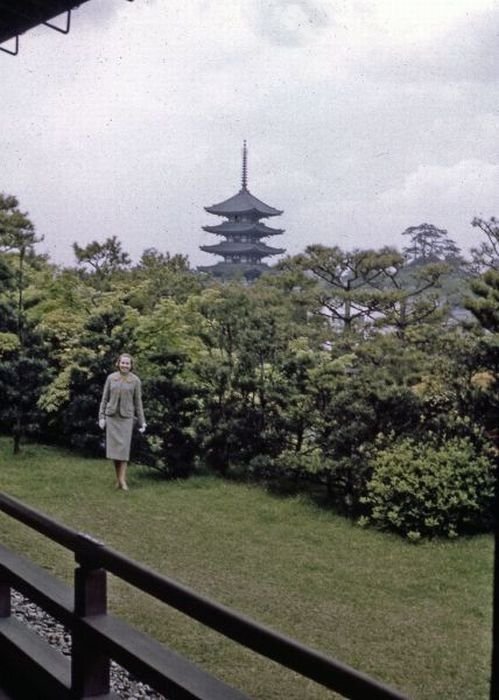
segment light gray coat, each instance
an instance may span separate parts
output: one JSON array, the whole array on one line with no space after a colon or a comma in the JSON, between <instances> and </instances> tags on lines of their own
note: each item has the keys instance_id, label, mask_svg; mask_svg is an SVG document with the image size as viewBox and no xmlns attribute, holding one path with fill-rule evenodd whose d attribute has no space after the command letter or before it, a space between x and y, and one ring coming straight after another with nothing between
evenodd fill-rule
<instances>
[{"instance_id":1,"label":"light gray coat","mask_svg":"<svg viewBox=\"0 0 499 700\"><path fill-rule=\"evenodd\" d=\"M99 410L99 419L104 419L108 416L120 416L123 418L130 418L137 417L139 428L145 426L145 421L142 400L140 378L131 372L124 376L119 372L114 372L106 378Z\"/></svg>"}]
</instances>

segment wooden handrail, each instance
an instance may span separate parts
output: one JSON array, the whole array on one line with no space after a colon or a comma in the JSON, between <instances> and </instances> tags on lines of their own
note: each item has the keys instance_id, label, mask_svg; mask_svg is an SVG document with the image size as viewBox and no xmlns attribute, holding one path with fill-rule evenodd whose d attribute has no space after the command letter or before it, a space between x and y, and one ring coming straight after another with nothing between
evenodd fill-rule
<instances>
[{"instance_id":1,"label":"wooden handrail","mask_svg":"<svg viewBox=\"0 0 499 700\"><path fill-rule=\"evenodd\" d=\"M46 589L53 576L23 562L15 555L8 556L0 550L0 617L5 617L5 582L26 590L40 602L51 607L51 613L69 627L73 637L73 652L71 676L71 692L78 697L96 696L109 697L109 660L110 656L135 673L145 674L150 685L161 693L185 682L172 677L172 667L183 667L182 679L194 673L194 666L185 667L186 660L172 659L173 652L168 652L170 661L163 660L170 669L162 673L162 650L151 641L150 652L151 659L138 657L126 642L127 634L135 640L138 633L106 613L106 572L111 573L135 587L244 646L352 700L403 700L405 696L362 673L324 654L314 650L194 591L187 587L136 562L86 534L77 532L6 494L0 492L0 510L74 553L78 566L75 573L74 605L72 611L59 599L52 601ZM206 693L177 695L188 698L223 698L241 698L245 696L198 670L201 685L217 687ZM27 570L35 573L28 577Z\"/></svg>"}]
</instances>

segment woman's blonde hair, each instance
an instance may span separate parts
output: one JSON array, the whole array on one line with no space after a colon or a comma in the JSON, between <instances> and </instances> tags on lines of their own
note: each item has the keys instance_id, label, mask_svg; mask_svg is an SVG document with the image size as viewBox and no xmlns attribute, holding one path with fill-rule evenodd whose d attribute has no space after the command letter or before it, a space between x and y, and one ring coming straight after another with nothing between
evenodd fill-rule
<instances>
[{"instance_id":1,"label":"woman's blonde hair","mask_svg":"<svg viewBox=\"0 0 499 700\"><path fill-rule=\"evenodd\" d=\"M117 359L115 363L115 367L119 368L119 365L122 358L127 357L130 359L131 367L132 371L134 367L134 360L132 356L128 353L121 353Z\"/></svg>"}]
</instances>

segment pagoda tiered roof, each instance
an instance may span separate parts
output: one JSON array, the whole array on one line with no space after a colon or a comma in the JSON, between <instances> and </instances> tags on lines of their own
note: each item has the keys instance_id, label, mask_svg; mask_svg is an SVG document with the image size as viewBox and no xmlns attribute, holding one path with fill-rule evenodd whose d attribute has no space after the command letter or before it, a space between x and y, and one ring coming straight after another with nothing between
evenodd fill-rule
<instances>
[{"instance_id":1,"label":"pagoda tiered roof","mask_svg":"<svg viewBox=\"0 0 499 700\"><path fill-rule=\"evenodd\" d=\"M279 254L285 252L285 249L270 247L260 242L246 242L224 241L214 245L210 245L200 246L200 249L205 252L214 253L222 255L248 255L255 254L261 257Z\"/></svg>"},{"instance_id":2,"label":"pagoda tiered roof","mask_svg":"<svg viewBox=\"0 0 499 700\"><path fill-rule=\"evenodd\" d=\"M198 266L199 271L211 274L217 277L228 279L242 277L253 279L264 273L268 273L273 270L266 264L261 262L249 264L247 263L241 263L227 262L219 261L215 265L207 266Z\"/></svg>"},{"instance_id":3,"label":"pagoda tiered roof","mask_svg":"<svg viewBox=\"0 0 499 700\"><path fill-rule=\"evenodd\" d=\"M207 225L202 227L204 231L225 236L226 235L249 235L253 234L256 237L263 237L282 234L285 229L277 229L266 226L265 224L257 221L249 222L231 221L225 221L220 224L212 226Z\"/></svg>"},{"instance_id":4,"label":"pagoda tiered roof","mask_svg":"<svg viewBox=\"0 0 499 700\"><path fill-rule=\"evenodd\" d=\"M207 212L221 216L252 215L259 218L280 215L284 212L266 204L251 194L244 185L241 190L234 196L217 204L204 208Z\"/></svg>"}]
</instances>

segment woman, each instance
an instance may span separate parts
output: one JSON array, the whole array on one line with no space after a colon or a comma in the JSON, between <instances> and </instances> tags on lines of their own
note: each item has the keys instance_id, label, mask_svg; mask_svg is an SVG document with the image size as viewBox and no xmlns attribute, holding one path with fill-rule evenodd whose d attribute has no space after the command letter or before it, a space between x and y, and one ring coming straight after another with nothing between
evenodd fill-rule
<instances>
[{"instance_id":1,"label":"woman","mask_svg":"<svg viewBox=\"0 0 499 700\"><path fill-rule=\"evenodd\" d=\"M139 431L144 432L146 428L142 403L140 379L132 372L133 366L133 358L128 354L121 354L116 363L118 370L107 377L104 388L99 411L99 425L101 429L106 429L106 457L114 461L118 488L127 491L128 487L126 481L126 472L130 454L130 449L134 418L137 417Z\"/></svg>"}]
</instances>

